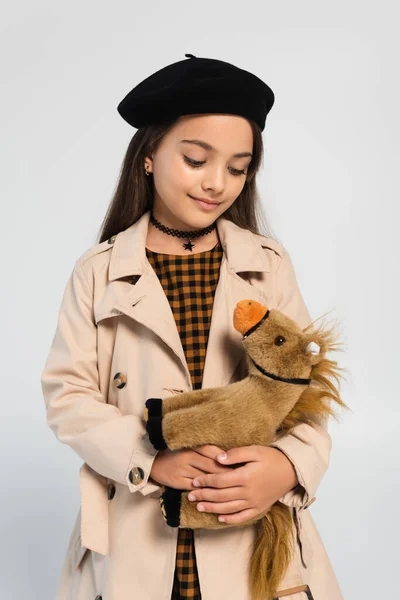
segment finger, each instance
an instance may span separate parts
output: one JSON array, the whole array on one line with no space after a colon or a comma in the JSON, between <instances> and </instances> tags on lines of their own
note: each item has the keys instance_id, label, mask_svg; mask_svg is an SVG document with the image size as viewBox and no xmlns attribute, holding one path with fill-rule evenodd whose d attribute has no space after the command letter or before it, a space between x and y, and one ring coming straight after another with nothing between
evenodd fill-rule
<instances>
[{"instance_id":1,"label":"finger","mask_svg":"<svg viewBox=\"0 0 400 600\"><path fill-rule=\"evenodd\" d=\"M244 500L236 500L231 502L221 503L216 503L202 502L197 504L197 510L200 512L206 512L218 514L228 514L237 513L238 511L242 511L248 508L248 502Z\"/></svg>"},{"instance_id":2,"label":"finger","mask_svg":"<svg viewBox=\"0 0 400 600\"><path fill-rule=\"evenodd\" d=\"M199 488L193 485L193 481L198 477L207 475L211 472L209 471L202 471L201 469L193 467L189 465L188 465L186 469L185 470L185 478L189 476L188 483L188 489L193 491L197 491ZM220 468L226 472L226 468L222 467Z\"/></svg>"},{"instance_id":3,"label":"finger","mask_svg":"<svg viewBox=\"0 0 400 600\"><path fill-rule=\"evenodd\" d=\"M217 446L211 444L208 444L199 446L193 448L193 451L201 455L212 459L217 460L217 456L224 452L224 450Z\"/></svg>"},{"instance_id":4,"label":"finger","mask_svg":"<svg viewBox=\"0 0 400 600\"><path fill-rule=\"evenodd\" d=\"M230 488L225 488L221 489L213 488L206 488L198 489L189 493L189 501L204 501L220 503L225 502L229 502L235 500L242 500L246 501L246 498L243 494L243 488L235 487Z\"/></svg>"},{"instance_id":5,"label":"finger","mask_svg":"<svg viewBox=\"0 0 400 600\"><path fill-rule=\"evenodd\" d=\"M210 458L206 458L205 456L200 455L196 455L191 462L191 465L195 467L202 472L198 474L208 473L206 474L226 472L227 467ZM192 476L195 477L197 474Z\"/></svg>"},{"instance_id":6,"label":"finger","mask_svg":"<svg viewBox=\"0 0 400 600\"><path fill-rule=\"evenodd\" d=\"M193 480L193 485L196 487L203 487L224 488L238 486L240 487L246 485L248 480L248 475L247 470L244 466L237 469L229 469L222 473L200 475Z\"/></svg>"},{"instance_id":7,"label":"finger","mask_svg":"<svg viewBox=\"0 0 400 600\"><path fill-rule=\"evenodd\" d=\"M238 525L256 517L258 513L253 509L246 509L239 512L232 514L222 514L218 516L218 520L227 524L234 524Z\"/></svg>"},{"instance_id":8,"label":"finger","mask_svg":"<svg viewBox=\"0 0 400 600\"><path fill-rule=\"evenodd\" d=\"M258 446L254 445L248 446L235 448L231 448L221 455L217 455L217 460L222 464L234 464L260 460L260 455L258 450ZM226 455L226 458L223 458L223 455Z\"/></svg>"},{"instance_id":9,"label":"finger","mask_svg":"<svg viewBox=\"0 0 400 600\"><path fill-rule=\"evenodd\" d=\"M198 477L209 474L210 470L203 470L197 467L191 466L189 464L185 470L185 476L191 477L191 482ZM196 487L191 485L191 489L196 489Z\"/></svg>"},{"instance_id":10,"label":"finger","mask_svg":"<svg viewBox=\"0 0 400 600\"><path fill-rule=\"evenodd\" d=\"M173 487L176 489L180 489L184 490L188 492L198 491L198 489L197 488L193 486L193 478L189 477L185 475L179 480L179 484L175 484Z\"/></svg>"},{"instance_id":11,"label":"finger","mask_svg":"<svg viewBox=\"0 0 400 600\"><path fill-rule=\"evenodd\" d=\"M190 462L184 466L184 472L185 476L189 476L193 479L202 475L214 473L219 473L226 472L229 467L224 466L219 464L211 459L207 459L196 454L197 458L195 459L191 459L191 462Z\"/></svg>"}]
</instances>

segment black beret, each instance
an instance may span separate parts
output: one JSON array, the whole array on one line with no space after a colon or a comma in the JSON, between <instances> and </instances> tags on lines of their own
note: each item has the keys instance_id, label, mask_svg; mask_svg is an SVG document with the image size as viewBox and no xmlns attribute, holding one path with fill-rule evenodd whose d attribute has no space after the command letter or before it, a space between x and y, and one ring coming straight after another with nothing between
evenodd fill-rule
<instances>
[{"instance_id":1,"label":"black beret","mask_svg":"<svg viewBox=\"0 0 400 600\"><path fill-rule=\"evenodd\" d=\"M254 74L221 60L197 57L191 54L184 55L190 58L169 65L152 74L133 88L118 105L117 110L124 120L137 129L150 124L158 124L175 119L182 115L212 113L222 113L238 115L256 122L263 131L265 125L266 117L274 102L274 94L271 88Z\"/></svg>"}]
</instances>

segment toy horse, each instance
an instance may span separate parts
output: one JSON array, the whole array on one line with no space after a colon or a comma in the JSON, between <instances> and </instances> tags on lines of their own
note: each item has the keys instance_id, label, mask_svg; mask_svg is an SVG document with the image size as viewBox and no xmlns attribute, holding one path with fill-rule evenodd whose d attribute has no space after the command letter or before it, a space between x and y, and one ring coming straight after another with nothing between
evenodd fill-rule
<instances>
[{"instance_id":1,"label":"toy horse","mask_svg":"<svg viewBox=\"0 0 400 600\"><path fill-rule=\"evenodd\" d=\"M313 424L329 416L337 417L330 404L330 399L344 408L348 408L340 398L338 387L341 368L333 361L326 358L326 353L339 347L332 330L314 329L312 323L303 330L290 318L277 310L267 308L254 300L242 300L236 305L233 316L235 329L241 333L249 375L238 382L221 387L184 392L164 399L151 398L146 401L144 416L150 441L156 450L190 448L206 444L213 444L225 450L250 445L268 445L301 423ZM239 525L246 526L256 523L257 532L250 565L250 580L252 599L257 600L271 600L290 563L293 549L293 538L290 508L277 501L268 511ZM166 488L160 499L163 516L169 526L175 527L216 529L234 526L219 522L217 514L197 511L196 504L189 501L187 491ZM334 377L336 386L328 378Z\"/></svg>"}]
</instances>

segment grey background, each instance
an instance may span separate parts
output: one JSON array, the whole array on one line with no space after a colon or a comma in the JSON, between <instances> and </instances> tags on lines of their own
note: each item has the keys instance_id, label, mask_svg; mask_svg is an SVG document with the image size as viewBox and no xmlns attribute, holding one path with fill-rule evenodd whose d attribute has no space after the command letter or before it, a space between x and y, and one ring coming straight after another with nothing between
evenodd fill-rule
<instances>
[{"instance_id":1,"label":"grey background","mask_svg":"<svg viewBox=\"0 0 400 600\"><path fill-rule=\"evenodd\" d=\"M271 85L277 97L264 132L265 160L258 184L273 232L291 253L303 295L314 319L326 312L341 321L347 350L336 357L349 372L342 396L353 410L329 425L333 441L331 464L311 509L346 600L397 598L399 455L398 371L399 367L398 280L398 168L399 156L398 9L395 2L318 1L260 2L98 2L64 2L24 1L2 6L0 22L1 102L2 326L1 508L0 593L3 599L53 600L73 521L79 507L79 457L58 442L46 424L39 378L53 335L64 286L76 259L92 245L112 194L124 152L134 131L117 115L116 106L133 85L165 65L183 59L185 53L222 59L252 71Z\"/></svg>"}]
</instances>

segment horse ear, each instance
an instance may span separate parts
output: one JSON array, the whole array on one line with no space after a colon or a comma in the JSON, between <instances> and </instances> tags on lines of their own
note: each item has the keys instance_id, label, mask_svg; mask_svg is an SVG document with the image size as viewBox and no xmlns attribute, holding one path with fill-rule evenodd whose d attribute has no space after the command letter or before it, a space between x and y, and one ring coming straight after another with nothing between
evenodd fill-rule
<instances>
[{"instance_id":1,"label":"horse ear","mask_svg":"<svg viewBox=\"0 0 400 600\"><path fill-rule=\"evenodd\" d=\"M308 344L306 348L306 352L307 352L309 356L310 362L313 365L317 364L320 361L321 357L321 349L320 347L315 341L311 340Z\"/></svg>"},{"instance_id":2,"label":"horse ear","mask_svg":"<svg viewBox=\"0 0 400 600\"><path fill-rule=\"evenodd\" d=\"M307 351L308 352L314 355L316 355L320 354L321 349L319 345L315 342L314 341L310 341L306 349Z\"/></svg>"}]
</instances>

